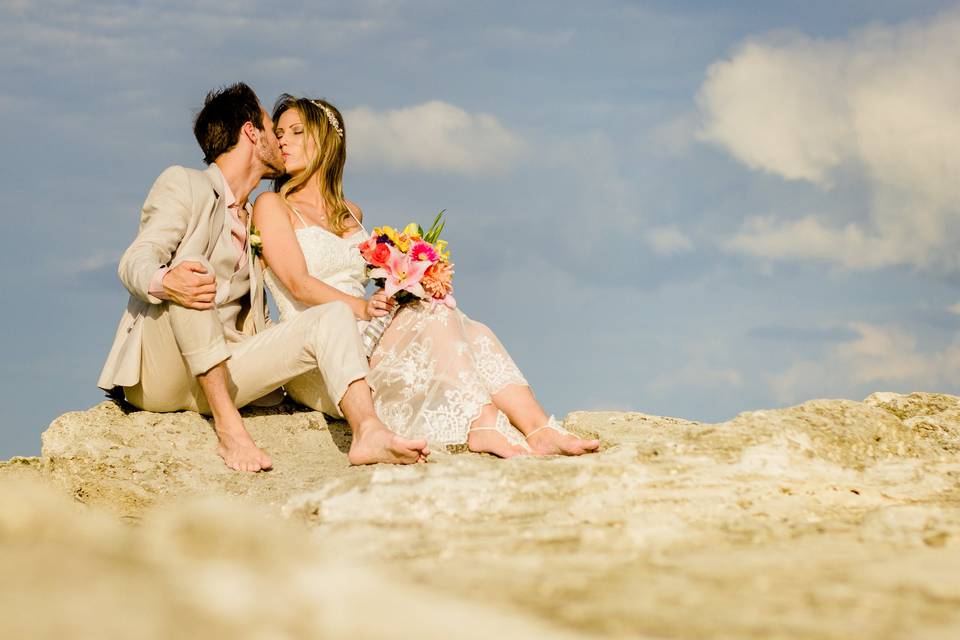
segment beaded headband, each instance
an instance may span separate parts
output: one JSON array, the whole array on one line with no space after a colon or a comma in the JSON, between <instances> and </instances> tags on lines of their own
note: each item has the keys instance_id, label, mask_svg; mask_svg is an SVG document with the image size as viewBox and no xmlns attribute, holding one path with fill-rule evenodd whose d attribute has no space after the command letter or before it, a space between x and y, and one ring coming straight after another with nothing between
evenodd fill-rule
<instances>
[{"instance_id":1,"label":"beaded headband","mask_svg":"<svg viewBox=\"0 0 960 640\"><path fill-rule=\"evenodd\" d=\"M334 114L331 109L321 102L317 100L311 100L310 102L316 106L320 107L324 112L330 124L336 132L339 138L343 139L343 132Z\"/></svg>"}]
</instances>

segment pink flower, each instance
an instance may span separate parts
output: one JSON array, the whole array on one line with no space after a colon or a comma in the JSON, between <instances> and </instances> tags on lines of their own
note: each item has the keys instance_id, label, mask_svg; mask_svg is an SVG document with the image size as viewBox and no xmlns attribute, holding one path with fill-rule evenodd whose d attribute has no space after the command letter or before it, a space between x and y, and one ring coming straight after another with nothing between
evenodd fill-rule
<instances>
[{"instance_id":1,"label":"pink flower","mask_svg":"<svg viewBox=\"0 0 960 640\"><path fill-rule=\"evenodd\" d=\"M439 257L433 246L425 241L415 241L412 246L409 253L410 253L412 259L418 261L427 261L433 263L438 261Z\"/></svg>"},{"instance_id":2,"label":"pink flower","mask_svg":"<svg viewBox=\"0 0 960 640\"><path fill-rule=\"evenodd\" d=\"M409 254L404 254L393 248L384 269L370 274L375 277L385 277L385 292L388 297L393 296L397 291L405 290L421 298L427 297L426 293L420 283L424 273L431 265L427 262L411 260Z\"/></svg>"}]
</instances>

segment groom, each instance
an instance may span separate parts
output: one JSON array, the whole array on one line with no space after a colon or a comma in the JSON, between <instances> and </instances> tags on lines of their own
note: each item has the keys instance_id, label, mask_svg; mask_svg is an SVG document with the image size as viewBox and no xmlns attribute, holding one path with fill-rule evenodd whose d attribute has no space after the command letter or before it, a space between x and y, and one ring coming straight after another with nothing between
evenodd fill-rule
<instances>
[{"instance_id":1,"label":"groom","mask_svg":"<svg viewBox=\"0 0 960 640\"><path fill-rule=\"evenodd\" d=\"M340 302L315 306L288 322L270 326L262 284L262 265L252 251L248 231L251 206L246 199L263 178L283 174L284 167L272 121L249 86L238 83L208 94L193 129L208 168L205 172L176 166L166 169L155 182L143 205L138 235L120 259L119 277L131 295L97 386L105 390L121 389L127 401L142 409L161 412L191 410L212 416L219 441L218 452L231 469L255 472L272 468L271 458L256 445L245 428L237 408L253 402L277 401L281 385L298 376L319 370L354 434L348 457L352 464L417 462L430 455L425 442L405 440L388 430L375 414L366 378L368 366L352 312Z\"/></svg>"}]
</instances>

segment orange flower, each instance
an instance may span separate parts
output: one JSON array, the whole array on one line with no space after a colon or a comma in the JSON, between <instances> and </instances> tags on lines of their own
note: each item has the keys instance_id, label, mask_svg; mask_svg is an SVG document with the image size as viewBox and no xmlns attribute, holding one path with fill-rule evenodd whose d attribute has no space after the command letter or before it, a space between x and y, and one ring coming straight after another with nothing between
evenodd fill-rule
<instances>
[{"instance_id":1,"label":"orange flower","mask_svg":"<svg viewBox=\"0 0 960 640\"><path fill-rule=\"evenodd\" d=\"M377 236L374 235L358 245L358 249L365 260L369 262L374 249L377 247Z\"/></svg>"},{"instance_id":2,"label":"orange flower","mask_svg":"<svg viewBox=\"0 0 960 640\"><path fill-rule=\"evenodd\" d=\"M424 274L421 284L428 294L435 299L442 299L452 292L453 264L444 262L437 262L429 267Z\"/></svg>"}]
</instances>

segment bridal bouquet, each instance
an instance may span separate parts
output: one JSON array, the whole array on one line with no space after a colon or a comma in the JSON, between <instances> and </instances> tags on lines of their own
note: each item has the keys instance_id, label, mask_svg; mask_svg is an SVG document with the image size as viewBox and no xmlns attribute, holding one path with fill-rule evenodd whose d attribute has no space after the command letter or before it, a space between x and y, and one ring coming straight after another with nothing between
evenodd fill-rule
<instances>
[{"instance_id":1,"label":"bridal bouquet","mask_svg":"<svg viewBox=\"0 0 960 640\"><path fill-rule=\"evenodd\" d=\"M378 287L382 287L388 297L395 297L397 304L389 315L375 318L370 322L362 337L369 356L400 305L420 300L455 308L456 302L452 295L453 264L449 260L450 255L447 249L447 242L439 238L445 224L443 220L445 209L437 215L429 229L425 232L419 224L411 222L401 232L388 226L374 228L370 237L357 247L367 263L367 273Z\"/></svg>"}]
</instances>

